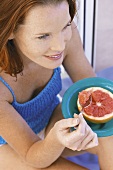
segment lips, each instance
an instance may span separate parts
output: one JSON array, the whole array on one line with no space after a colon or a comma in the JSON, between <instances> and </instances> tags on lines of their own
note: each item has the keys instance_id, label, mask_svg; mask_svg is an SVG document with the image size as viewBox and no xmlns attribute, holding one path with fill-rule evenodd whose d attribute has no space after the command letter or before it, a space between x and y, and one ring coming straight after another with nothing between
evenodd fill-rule
<instances>
[{"instance_id":1,"label":"lips","mask_svg":"<svg viewBox=\"0 0 113 170\"><path fill-rule=\"evenodd\" d=\"M63 53L62 51L60 54L52 55L48 56L44 56L52 60L57 60L61 58Z\"/></svg>"}]
</instances>

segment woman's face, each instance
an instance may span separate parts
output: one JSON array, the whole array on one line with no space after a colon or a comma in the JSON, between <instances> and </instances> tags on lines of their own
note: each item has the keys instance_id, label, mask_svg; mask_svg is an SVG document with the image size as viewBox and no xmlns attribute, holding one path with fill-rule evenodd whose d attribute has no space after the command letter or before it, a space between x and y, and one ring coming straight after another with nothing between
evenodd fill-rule
<instances>
[{"instance_id":1,"label":"woman's face","mask_svg":"<svg viewBox=\"0 0 113 170\"><path fill-rule=\"evenodd\" d=\"M71 18L69 12L69 6L67 2L63 1L62 3L56 5L38 6L35 7L30 10L25 19L25 20L24 24L19 26L18 30L14 33L14 41L23 59L27 57L29 59L41 66L45 67L46 68L53 69L57 67L62 64L63 58L63 52L65 48L66 44L70 39L72 34L71 27Z\"/></svg>"}]
</instances>

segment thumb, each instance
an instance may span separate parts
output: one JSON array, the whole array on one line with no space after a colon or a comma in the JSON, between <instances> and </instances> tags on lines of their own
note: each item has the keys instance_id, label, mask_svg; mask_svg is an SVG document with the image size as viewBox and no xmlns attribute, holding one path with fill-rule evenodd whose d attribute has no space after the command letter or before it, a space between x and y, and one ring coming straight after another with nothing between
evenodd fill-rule
<instances>
[{"instance_id":1,"label":"thumb","mask_svg":"<svg viewBox=\"0 0 113 170\"><path fill-rule=\"evenodd\" d=\"M79 118L67 118L69 119L64 119L59 121L59 125L58 126L62 129L66 129L66 128L78 126L80 122Z\"/></svg>"}]
</instances>

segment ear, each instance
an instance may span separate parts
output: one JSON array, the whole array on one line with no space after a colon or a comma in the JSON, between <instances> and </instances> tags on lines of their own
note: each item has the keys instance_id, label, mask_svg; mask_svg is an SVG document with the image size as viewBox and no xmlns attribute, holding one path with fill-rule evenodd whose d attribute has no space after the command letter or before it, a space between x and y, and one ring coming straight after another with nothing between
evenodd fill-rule
<instances>
[{"instance_id":1,"label":"ear","mask_svg":"<svg viewBox=\"0 0 113 170\"><path fill-rule=\"evenodd\" d=\"M14 34L12 32L8 39L9 40L15 39L14 38Z\"/></svg>"}]
</instances>

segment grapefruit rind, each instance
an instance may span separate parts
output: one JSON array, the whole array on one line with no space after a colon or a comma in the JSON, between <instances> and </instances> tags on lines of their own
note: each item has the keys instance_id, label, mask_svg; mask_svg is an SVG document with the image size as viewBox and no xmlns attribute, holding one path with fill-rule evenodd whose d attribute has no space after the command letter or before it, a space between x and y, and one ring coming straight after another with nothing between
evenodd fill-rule
<instances>
[{"instance_id":1,"label":"grapefruit rind","mask_svg":"<svg viewBox=\"0 0 113 170\"><path fill-rule=\"evenodd\" d=\"M82 112L82 107L79 102L79 97L77 100L78 111L79 109L80 113L81 111L85 119L93 123L98 123L96 124L101 123L105 123L109 121L113 118L113 112L105 115L102 117L96 117L89 115L87 115L83 110ZM113 98L113 94L109 91L106 89L99 87L91 87L83 90L88 91L92 91L93 92L97 90L101 90L106 93L109 94L110 97Z\"/></svg>"}]
</instances>

